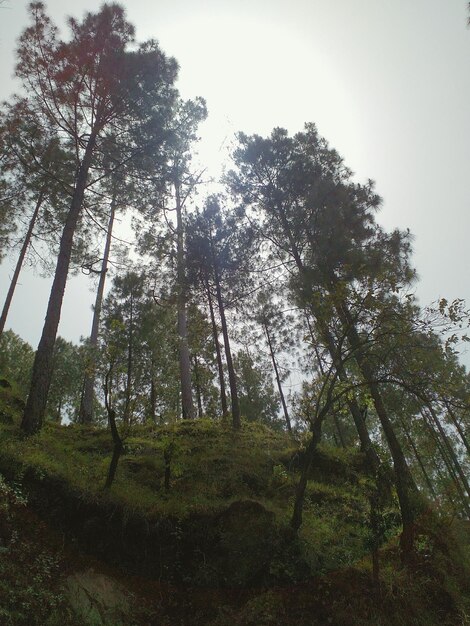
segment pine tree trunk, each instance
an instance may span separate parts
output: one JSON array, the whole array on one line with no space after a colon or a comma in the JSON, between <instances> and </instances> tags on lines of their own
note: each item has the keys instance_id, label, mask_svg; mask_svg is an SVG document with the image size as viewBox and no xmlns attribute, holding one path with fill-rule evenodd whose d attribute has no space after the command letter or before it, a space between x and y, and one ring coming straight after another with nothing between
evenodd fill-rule
<instances>
[{"instance_id":1,"label":"pine tree trunk","mask_svg":"<svg viewBox=\"0 0 470 626\"><path fill-rule=\"evenodd\" d=\"M49 300L42 335L37 349L33 366L30 389L21 425L22 430L27 434L32 434L40 430L44 420L48 395L52 374L53 354L70 262L74 236L83 202L87 178L96 141L96 134L92 133L88 141L83 160L77 174L76 184L67 218L63 229L56 269Z\"/></svg>"},{"instance_id":2,"label":"pine tree trunk","mask_svg":"<svg viewBox=\"0 0 470 626\"><path fill-rule=\"evenodd\" d=\"M458 504L453 496L450 492L447 492L446 495L455 513L462 511L462 507ZM439 478L443 484L446 482L446 478L441 470L441 469L435 459L433 464L437 474Z\"/></svg>"},{"instance_id":3,"label":"pine tree trunk","mask_svg":"<svg viewBox=\"0 0 470 626\"><path fill-rule=\"evenodd\" d=\"M123 416L123 420L126 425L129 425L130 421L130 409L132 385L133 357L133 317L134 299L132 290L131 289L130 300L130 313L129 326L128 345L127 368L125 395L125 402Z\"/></svg>"},{"instance_id":4,"label":"pine tree trunk","mask_svg":"<svg viewBox=\"0 0 470 626\"><path fill-rule=\"evenodd\" d=\"M399 420L403 429L406 438L414 453L416 459L419 465L425 481L432 496L436 498L437 496L432 483L423 463L423 462L417 448L403 418L399 415Z\"/></svg>"},{"instance_id":5,"label":"pine tree trunk","mask_svg":"<svg viewBox=\"0 0 470 626\"><path fill-rule=\"evenodd\" d=\"M347 404L355 425L359 438L362 452L365 454L368 466L375 477L380 478L380 488L383 497L387 497L391 491L390 486L383 471L382 464L377 453L374 448L365 422L363 414L355 397L347 399ZM332 358L340 381L347 384L349 380L345 370L344 364L339 354L333 338L329 330L324 324L320 324L320 331Z\"/></svg>"},{"instance_id":6,"label":"pine tree trunk","mask_svg":"<svg viewBox=\"0 0 470 626\"><path fill-rule=\"evenodd\" d=\"M27 251L30 244L35 224L42 204L44 199L45 187L40 190L33 214L30 220L27 232L25 236L10 284L2 311L0 318L0 338L3 333L6 321L18 279Z\"/></svg>"},{"instance_id":7,"label":"pine tree trunk","mask_svg":"<svg viewBox=\"0 0 470 626\"><path fill-rule=\"evenodd\" d=\"M448 458L448 453L438 433L436 432L431 424L427 415L423 410L421 414L429 432L434 440L446 467L450 477L454 484L460 498L461 510L463 509L468 518L470 518L470 507L457 475L452 465L452 461ZM449 498L452 502L452 499L449 495Z\"/></svg>"},{"instance_id":8,"label":"pine tree trunk","mask_svg":"<svg viewBox=\"0 0 470 626\"><path fill-rule=\"evenodd\" d=\"M193 361L194 359L194 368L196 388L196 392L198 412L198 417L201 418L203 417L203 412L202 399L200 383L199 376L199 371L197 355L195 355Z\"/></svg>"},{"instance_id":9,"label":"pine tree trunk","mask_svg":"<svg viewBox=\"0 0 470 626\"><path fill-rule=\"evenodd\" d=\"M465 433L455 414L451 409L449 403L445 400L445 405L450 418L452 422L456 428L464 445L466 449L468 454L470 455L470 445Z\"/></svg>"},{"instance_id":10,"label":"pine tree trunk","mask_svg":"<svg viewBox=\"0 0 470 626\"><path fill-rule=\"evenodd\" d=\"M150 415L153 423L156 424L156 406L157 396L154 375L153 370L152 372L150 392ZM153 369L153 362L152 364L152 371Z\"/></svg>"},{"instance_id":11,"label":"pine tree trunk","mask_svg":"<svg viewBox=\"0 0 470 626\"><path fill-rule=\"evenodd\" d=\"M267 341L274 370L277 384L282 406L288 432L292 435L292 430L291 423L283 391L279 373L277 364L276 360L268 327L266 323L263 323L263 327L265 332Z\"/></svg>"},{"instance_id":12,"label":"pine tree trunk","mask_svg":"<svg viewBox=\"0 0 470 626\"><path fill-rule=\"evenodd\" d=\"M382 496L389 500L391 489L388 479L383 471L382 464L377 453L374 448L364 419L363 414L355 397L347 399L347 404L355 425L358 434L362 452L365 454L368 466L373 475L379 477L381 484L380 488ZM340 381L347 384L349 380L345 370L344 364L338 353L333 337L325 324L319 322L320 332L336 368ZM315 340L313 331L307 312L306 319L313 346L315 347Z\"/></svg>"},{"instance_id":13,"label":"pine tree trunk","mask_svg":"<svg viewBox=\"0 0 470 626\"><path fill-rule=\"evenodd\" d=\"M463 484L468 497L470 498L470 485L459 461L451 443L441 424L437 415L430 403L427 407L438 430L444 444L448 452L450 459L451 459L455 469Z\"/></svg>"},{"instance_id":14,"label":"pine tree trunk","mask_svg":"<svg viewBox=\"0 0 470 626\"><path fill-rule=\"evenodd\" d=\"M419 507L419 493L408 466L401 446L397 438L393 425L389 418L377 383L372 370L363 354L361 342L352 318L344 302L335 307L343 325L344 330L353 351L354 358L367 385L378 417L382 427L393 461L398 499L399 501L403 528L400 543L403 561L407 561L414 549L415 522Z\"/></svg>"},{"instance_id":15,"label":"pine tree trunk","mask_svg":"<svg viewBox=\"0 0 470 626\"><path fill-rule=\"evenodd\" d=\"M403 527L402 540L402 554L406 554L412 551L414 536L414 516L408 492L409 488L416 491L416 487L407 466L402 452L382 403L378 388L374 388L374 395L380 411L379 417L387 439L391 439L390 447L394 461L395 474L397 478L397 489L401 508L403 505L402 516ZM306 273L301 256L292 233L284 208L280 204L277 208L281 223L290 246L290 250L295 262L301 278L305 277ZM380 463L378 459L374 459L375 453L371 445L367 443L369 437L358 406L351 402L350 406L354 411L353 415L362 443L366 444L366 454L372 466L377 466L380 471ZM336 368L341 381L345 375L341 360L338 360L341 364L340 369ZM336 346L329 346L332 358L336 360ZM313 310L314 315L320 324L322 318L320 314ZM326 337L327 345L332 341L329 331ZM327 326L323 325L323 330L328 331ZM356 361L360 356L356 354ZM359 409L359 415L355 409ZM394 453L397 459L396 465ZM370 376L368 381L372 382Z\"/></svg>"},{"instance_id":16,"label":"pine tree trunk","mask_svg":"<svg viewBox=\"0 0 470 626\"><path fill-rule=\"evenodd\" d=\"M365 454L370 467L376 476L381 476L385 488L386 479L381 470L381 462L371 443L370 438L357 401L353 398L348 404L356 426L360 440L362 449ZM340 357L338 358L336 345L332 336L326 324L322 322L322 317L312 304L312 312L320 327L320 331L323 340L326 344L337 369L339 379L343 382L347 382L347 376L344 369L344 365ZM301 277L306 276L305 268L283 208L279 205L278 209L282 226L291 247L291 252ZM314 336L307 314L307 322L314 346Z\"/></svg>"},{"instance_id":17,"label":"pine tree trunk","mask_svg":"<svg viewBox=\"0 0 470 626\"><path fill-rule=\"evenodd\" d=\"M181 391L182 413L183 418L192 420L195 416L195 411L193 401L191 383L191 371L187 325L187 312L186 308L187 298L186 274L184 264L184 233L181 203L179 181L176 181L175 186L177 225L177 287L178 291L177 298L178 320L177 324L178 336L179 358Z\"/></svg>"},{"instance_id":18,"label":"pine tree trunk","mask_svg":"<svg viewBox=\"0 0 470 626\"><path fill-rule=\"evenodd\" d=\"M120 437L116 424L116 415L114 409L108 407L108 419L113 441L113 452L111 462L109 468L107 477L104 488L106 489L110 489L114 480L118 464L118 462L123 450L123 443Z\"/></svg>"},{"instance_id":19,"label":"pine tree trunk","mask_svg":"<svg viewBox=\"0 0 470 626\"><path fill-rule=\"evenodd\" d=\"M224 308L221 291L220 282L216 266L214 263L214 271L216 291L217 300L219 311L224 341L225 351L229 381L231 399L232 419L233 429L241 429L241 420L236 377L232 357Z\"/></svg>"},{"instance_id":20,"label":"pine tree trunk","mask_svg":"<svg viewBox=\"0 0 470 626\"><path fill-rule=\"evenodd\" d=\"M207 278L205 283L210 313L213 338L216 354L220 391L220 395L223 419L228 416L228 409L226 391L222 359L221 351L218 336L218 331L215 318L211 292Z\"/></svg>"},{"instance_id":21,"label":"pine tree trunk","mask_svg":"<svg viewBox=\"0 0 470 626\"><path fill-rule=\"evenodd\" d=\"M337 415L336 411L333 412L333 417L335 426L338 436L340 445L343 449L346 448L346 447L342 431Z\"/></svg>"},{"instance_id":22,"label":"pine tree trunk","mask_svg":"<svg viewBox=\"0 0 470 626\"><path fill-rule=\"evenodd\" d=\"M99 281L95 302L91 332L89 340L90 358L89 365L85 374L79 416L79 422L83 424L93 422L93 408L95 377L96 359L96 352L98 341L99 328L103 297L111 245L116 205L116 200L114 195L110 207L110 215Z\"/></svg>"},{"instance_id":23,"label":"pine tree trunk","mask_svg":"<svg viewBox=\"0 0 470 626\"><path fill-rule=\"evenodd\" d=\"M299 530L302 524L303 506L305 497L305 493L308 481L308 477L314 456L321 438L321 433L322 423L327 411L325 410L317 419L312 426L312 437L305 451L304 462L302 469L301 476L296 488L293 513L291 520L291 528L296 532Z\"/></svg>"}]
</instances>

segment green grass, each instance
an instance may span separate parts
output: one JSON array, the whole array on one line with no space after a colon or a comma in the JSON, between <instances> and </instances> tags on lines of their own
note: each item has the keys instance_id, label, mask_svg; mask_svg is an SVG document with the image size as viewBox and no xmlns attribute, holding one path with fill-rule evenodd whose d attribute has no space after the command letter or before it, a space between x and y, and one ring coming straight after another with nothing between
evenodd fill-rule
<instances>
[{"instance_id":1,"label":"green grass","mask_svg":"<svg viewBox=\"0 0 470 626\"><path fill-rule=\"evenodd\" d=\"M65 481L71 489L80 491L85 498L119 500L124 507L151 515L173 515L184 516L196 510L221 508L235 499L250 498L266 502L285 499L273 480L273 467L280 465L287 450L296 448L286 436L272 432L262 426L245 424L240 432L235 432L221 424L207 420L198 420L160 428L134 427L123 435L125 442L115 481L110 493L103 492L103 487L112 452L112 442L108 430L75 425L63 427L48 422L36 436L23 438L17 427L3 425L1 429L0 460L17 468L19 474L31 468L37 473ZM169 493L164 490L165 451L171 452L171 487Z\"/></svg>"}]
</instances>

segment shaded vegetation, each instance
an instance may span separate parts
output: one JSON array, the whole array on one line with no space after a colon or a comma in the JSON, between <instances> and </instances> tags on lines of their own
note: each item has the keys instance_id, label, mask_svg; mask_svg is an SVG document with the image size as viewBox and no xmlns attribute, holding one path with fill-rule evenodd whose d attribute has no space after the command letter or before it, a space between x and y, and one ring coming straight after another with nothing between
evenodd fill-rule
<instances>
[{"instance_id":1,"label":"shaded vegetation","mask_svg":"<svg viewBox=\"0 0 470 626\"><path fill-rule=\"evenodd\" d=\"M212 420L182 421L170 426L134 426L125 432L123 453L111 491L103 488L113 446L107 429L77 425L61 427L49 422L37 435L24 439L18 427L21 410L16 408L11 388L3 387L1 394L2 408L12 416L11 424L2 424L0 442L1 504L0 604L5 624L54 624L60 614L64 623L94 623L78 616L70 589L90 566L125 604L118 620L115 606L99 623L146 624L287 624L464 624L470 605L468 581L470 548L466 523L431 511L419 521L416 561L410 570L399 567L398 536L401 518L395 501L383 512L379 587L372 578L369 489L373 480L366 474L363 454L356 450L320 445L311 469L304 506L304 523L297 537L288 526L304 448L302 442L258 424L245 422L238 432ZM165 486L165 458L170 459L170 485ZM116 589L126 589L125 601Z\"/></svg>"}]
</instances>

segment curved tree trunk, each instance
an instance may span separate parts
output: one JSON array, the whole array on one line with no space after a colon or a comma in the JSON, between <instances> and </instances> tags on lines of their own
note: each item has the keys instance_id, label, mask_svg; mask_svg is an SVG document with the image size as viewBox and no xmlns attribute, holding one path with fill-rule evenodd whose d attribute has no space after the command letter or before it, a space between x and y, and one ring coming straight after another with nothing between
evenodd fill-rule
<instances>
[{"instance_id":1,"label":"curved tree trunk","mask_svg":"<svg viewBox=\"0 0 470 626\"><path fill-rule=\"evenodd\" d=\"M420 508L419 503L419 493L406 461L401 445L397 437L392 423L389 418L377 383L374 376L372 369L363 354L362 345L353 320L344 302L336 307L339 316L343 324L344 330L354 354L354 358L357 364L371 395L374 407L382 427L393 461L398 499L400 506L403 528L400 543L403 559L407 560L414 548L415 525L416 518Z\"/></svg>"},{"instance_id":2,"label":"curved tree trunk","mask_svg":"<svg viewBox=\"0 0 470 626\"><path fill-rule=\"evenodd\" d=\"M359 438L362 451L366 457L367 463L374 476L380 478L380 489L382 496L390 495L391 490L390 485L387 480L379 457L373 446L364 418L363 413L355 397L347 399L347 404L355 425ZM340 356L333 337L328 328L321 324L321 334L327 346L336 368L339 380L344 383L348 383L349 379L343 361Z\"/></svg>"},{"instance_id":3,"label":"curved tree trunk","mask_svg":"<svg viewBox=\"0 0 470 626\"><path fill-rule=\"evenodd\" d=\"M382 496L386 499L390 499L391 489L390 482L386 476L379 457L373 446L364 418L363 414L355 397L347 399L347 404L355 425L358 434L362 452L365 454L367 463L373 475L380 479L380 489ZM333 337L326 325L319 322L321 336L326 345L337 370L339 380L344 383L349 383L349 379L342 360L339 354ZM314 343L314 335L307 312L306 317L309 333Z\"/></svg>"},{"instance_id":4,"label":"curved tree trunk","mask_svg":"<svg viewBox=\"0 0 470 626\"><path fill-rule=\"evenodd\" d=\"M353 398L348 404L356 426L360 440L362 449L366 456L368 463L375 475L383 477L380 460L371 443L368 431L357 401ZM312 304L311 309L320 329L320 333L328 349L337 369L339 379L344 383L348 380L342 360L338 354L334 339L327 326L322 321L321 315ZM307 274L294 238L291 231L285 212L282 206L278 206L278 210L282 226L290 245L292 255L300 275L302 278ZM314 336L307 314L307 323L312 339L314 343ZM388 481L384 480L381 482L385 483Z\"/></svg>"},{"instance_id":5,"label":"curved tree trunk","mask_svg":"<svg viewBox=\"0 0 470 626\"><path fill-rule=\"evenodd\" d=\"M408 468L402 451L387 415L376 384L371 393L383 428L392 453L393 458L403 524L402 543L402 554L409 554L413 548L414 536L414 513L410 497L409 491L417 491ZM372 447L368 433L359 408L357 402L353 401L349 404L361 441L361 446L364 442L367 457L371 466L380 468L380 463ZM293 235L283 205L278 205L277 209L281 224L290 246L290 250L295 262L301 278L306 276L304 265ZM321 317L312 305L312 312L321 326L321 332L326 333L324 338L330 351L331 356L340 366L335 368L341 381L346 376L341 359L337 359L337 351L332 337L326 325L321 323ZM351 343L350 335L354 342L351 347L356 351L355 358L361 371L361 365L365 365L366 374L368 369L364 359L360 358L361 354L356 348L360 347L359 338L355 329L347 322L343 329L348 331L348 338ZM367 382L372 384L372 376L367 377L362 373Z\"/></svg>"}]
</instances>

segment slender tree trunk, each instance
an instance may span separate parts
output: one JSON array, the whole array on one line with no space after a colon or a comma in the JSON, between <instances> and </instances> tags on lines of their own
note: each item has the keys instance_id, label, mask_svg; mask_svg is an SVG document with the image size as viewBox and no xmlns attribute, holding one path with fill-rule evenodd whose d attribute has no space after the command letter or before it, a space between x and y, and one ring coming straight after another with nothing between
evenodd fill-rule
<instances>
[{"instance_id":1,"label":"slender tree trunk","mask_svg":"<svg viewBox=\"0 0 470 626\"><path fill-rule=\"evenodd\" d=\"M346 400L357 430L361 445L361 448L366 457L368 464L375 476L381 477L382 488L389 491L386 484L388 482L382 470L382 465L378 456L374 449L361 411L356 398ZM317 320L322 338L326 345L337 370L339 379L344 383L348 383L348 377L345 371L344 364L336 346L334 339L328 327L322 320L321 316L312 303L311 307L313 315ZM293 255L298 269L301 276L305 276L306 272L301 258L290 230L287 219L283 210L281 210L281 220L284 228L288 234L288 238L290 243L293 248ZM315 338L308 314L306 312L306 319L313 346L315 346Z\"/></svg>"},{"instance_id":2,"label":"slender tree trunk","mask_svg":"<svg viewBox=\"0 0 470 626\"><path fill-rule=\"evenodd\" d=\"M455 414L451 409L449 403L445 400L445 405L450 418L452 422L456 428L464 445L466 449L468 454L470 455L470 445L465 433Z\"/></svg>"},{"instance_id":3,"label":"slender tree trunk","mask_svg":"<svg viewBox=\"0 0 470 626\"><path fill-rule=\"evenodd\" d=\"M199 376L199 369L197 355L194 355L194 368L196 388L196 392L198 411L198 417L201 418L203 417L203 411L201 391Z\"/></svg>"},{"instance_id":4,"label":"slender tree trunk","mask_svg":"<svg viewBox=\"0 0 470 626\"><path fill-rule=\"evenodd\" d=\"M446 495L455 513L462 511L462 506L458 504L452 494L448 490ZM441 470L438 463L434 460L433 464L437 474L443 485L446 481L446 478ZM451 480L454 480L453 476ZM441 451L440 451L442 457Z\"/></svg>"},{"instance_id":5,"label":"slender tree trunk","mask_svg":"<svg viewBox=\"0 0 470 626\"><path fill-rule=\"evenodd\" d=\"M291 527L296 533L302 525L303 505L304 505L305 493L308 481L308 477L318 444L321 438L321 432L323 420L327 412L325 409L317 418L312 426L312 436L305 452L304 461L299 482L296 488L293 513L291 520Z\"/></svg>"},{"instance_id":6,"label":"slender tree trunk","mask_svg":"<svg viewBox=\"0 0 470 626\"><path fill-rule=\"evenodd\" d=\"M311 427L312 437L307 448L304 459L304 464L299 482L296 489L294 504L293 515L291 519L291 528L297 533L302 523L302 518L303 506L310 468L319 442L321 438L323 422L333 406L332 397L335 382L337 377L337 371L335 375L331 382L328 390L326 400L322 407L318 412L316 416L311 422Z\"/></svg>"},{"instance_id":7,"label":"slender tree trunk","mask_svg":"<svg viewBox=\"0 0 470 626\"><path fill-rule=\"evenodd\" d=\"M363 415L356 398L347 399L347 404L355 425L359 438L362 452L365 454L367 463L373 475L378 477L382 474L382 491L384 490L390 495L391 490L389 482L386 478L382 469L382 464L377 453L374 449ZM337 350L334 339L327 326L319 321L320 331L322 338L326 345L337 370L340 381L347 384L349 380L345 370L344 364ZM315 344L315 338L308 314L305 312L306 319L313 346L317 355L321 371L322 369L321 362Z\"/></svg>"},{"instance_id":8,"label":"slender tree trunk","mask_svg":"<svg viewBox=\"0 0 470 626\"><path fill-rule=\"evenodd\" d=\"M241 429L241 420L236 377L232 357L225 314L225 311L223 303L219 278L216 266L214 262L214 271L215 281L217 300L219 311L224 342L231 398L232 419L233 429Z\"/></svg>"},{"instance_id":9,"label":"slender tree trunk","mask_svg":"<svg viewBox=\"0 0 470 626\"><path fill-rule=\"evenodd\" d=\"M123 443L118 431L116 423L116 415L114 409L108 407L108 420L111 431L113 442L113 452L111 461L108 472L107 478L105 484L105 489L110 489L114 480L119 460L123 450Z\"/></svg>"},{"instance_id":10,"label":"slender tree trunk","mask_svg":"<svg viewBox=\"0 0 470 626\"><path fill-rule=\"evenodd\" d=\"M156 424L156 405L157 397L155 381L154 377L154 373L152 370L150 393L150 410L151 418L154 424ZM152 361L152 369L154 365Z\"/></svg>"},{"instance_id":11,"label":"slender tree trunk","mask_svg":"<svg viewBox=\"0 0 470 626\"><path fill-rule=\"evenodd\" d=\"M312 344L312 348L313 348L316 354L318 361L319 361L320 369L322 369L322 368L319 355L317 348L317 343L312 326L310 320L309 316L306 310L304 310L304 315L306 320L307 326Z\"/></svg>"},{"instance_id":12,"label":"slender tree trunk","mask_svg":"<svg viewBox=\"0 0 470 626\"><path fill-rule=\"evenodd\" d=\"M110 215L109 219L106 239L94 309L91 332L89 340L90 359L84 379L83 390L80 407L79 422L83 424L93 422L93 408L95 377L96 359L96 352L98 341L99 328L103 297L111 245L116 206L116 198L114 193L110 207Z\"/></svg>"},{"instance_id":13,"label":"slender tree trunk","mask_svg":"<svg viewBox=\"0 0 470 626\"><path fill-rule=\"evenodd\" d=\"M408 483L416 488L409 472L402 452L394 433L383 406L378 389L374 389L374 394L382 417L381 422L388 441L387 432L391 439L388 446L393 448L397 460L395 475L400 478L397 482L397 490L399 494L400 506L403 506L402 515L403 528L402 539L402 554L412 551L414 535L413 524L414 518L413 511L408 493ZM280 204L277 208L282 226L290 246L290 250L299 272L301 278L306 276L305 268L290 227L284 208ZM367 443L370 439L357 403L348 405L354 410L353 415L361 441L361 445L366 444L366 454L372 467L378 467L379 471L381 465L378 459L374 459L375 454L372 446ZM336 347L331 345L332 337L324 324L322 330L327 331L326 339L332 358L338 361L336 357ZM337 371L341 381L345 376L344 369L340 358L341 367ZM317 314L317 310L313 310L314 315L319 323L321 323L321 314Z\"/></svg>"},{"instance_id":14,"label":"slender tree trunk","mask_svg":"<svg viewBox=\"0 0 470 626\"><path fill-rule=\"evenodd\" d=\"M178 291L177 295L178 335L180 377L181 387L182 417L188 419L192 419L196 416L193 401L191 383L191 368L188 339L187 320L187 288L186 275L184 263L184 232L179 180L175 184L177 227L177 287Z\"/></svg>"},{"instance_id":15,"label":"slender tree trunk","mask_svg":"<svg viewBox=\"0 0 470 626\"><path fill-rule=\"evenodd\" d=\"M383 496L389 495L391 490L389 482L385 475L381 462L377 453L374 448L365 422L364 417L356 398L352 397L347 399L347 404L355 425L359 438L362 452L365 454L367 463L374 476L380 478L380 489ZM345 369L343 361L338 352L334 339L326 325L320 324L320 331L327 346L336 368L340 381L347 384L349 379Z\"/></svg>"},{"instance_id":16,"label":"slender tree trunk","mask_svg":"<svg viewBox=\"0 0 470 626\"><path fill-rule=\"evenodd\" d=\"M263 322L263 326L265 333L270 353L275 375L284 415L288 432L292 435L292 430L291 423L283 391L279 373L277 364L269 331L267 324Z\"/></svg>"},{"instance_id":17,"label":"slender tree trunk","mask_svg":"<svg viewBox=\"0 0 470 626\"><path fill-rule=\"evenodd\" d=\"M68 275L74 236L84 197L86 183L96 140L96 133L92 132L86 148L83 160L78 171L75 187L70 207L61 238L59 253L41 338L37 349L33 366L30 389L21 425L22 430L27 434L32 434L40 430L44 420L50 383L52 375L53 353L60 317L63 298Z\"/></svg>"},{"instance_id":18,"label":"slender tree trunk","mask_svg":"<svg viewBox=\"0 0 470 626\"><path fill-rule=\"evenodd\" d=\"M10 284L2 311L0 318L0 338L3 333L6 321L18 279L26 254L30 244L33 232L38 215L44 199L45 191L45 186L40 191L37 199L34 211L30 220L27 232L25 236Z\"/></svg>"},{"instance_id":19,"label":"slender tree trunk","mask_svg":"<svg viewBox=\"0 0 470 626\"><path fill-rule=\"evenodd\" d=\"M352 415L360 440L362 449L366 456L369 466L377 478L380 482L380 489L383 496L388 489L389 491L388 481L379 458L372 445L366 425L359 406L356 399L348 400L348 405ZM312 312L319 325L322 336L335 363L339 378L343 383L348 380L341 357L338 353L333 337L326 324L322 322L322 314L317 312L316 307L312 304ZM294 259L301 278L307 275L301 257L290 228L284 209L280 206L278 207L282 225L289 241ZM307 323L312 339L314 343L314 335L307 315ZM315 242L311 242L313 246ZM386 430L390 431L390 427Z\"/></svg>"},{"instance_id":20,"label":"slender tree trunk","mask_svg":"<svg viewBox=\"0 0 470 626\"><path fill-rule=\"evenodd\" d=\"M414 548L415 522L419 509L419 493L408 466L401 446L396 435L393 425L389 418L380 392L371 367L364 356L360 339L351 316L344 302L335 307L343 325L347 337L353 351L355 360L368 387L378 417L385 435L393 461L397 491L399 501L403 527L400 543L402 552L403 561L407 561Z\"/></svg>"},{"instance_id":21,"label":"slender tree trunk","mask_svg":"<svg viewBox=\"0 0 470 626\"><path fill-rule=\"evenodd\" d=\"M207 294L210 313L213 337L216 354L220 391L220 395L222 411L222 415L224 418L228 416L228 411L226 391L222 359L221 351L218 336L218 331L214 313L214 309L212 299L209 283L207 277L205 280L205 285Z\"/></svg>"},{"instance_id":22,"label":"slender tree trunk","mask_svg":"<svg viewBox=\"0 0 470 626\"><path fill-rule=\"evenodd\" d=\"M433 421L437 428L444 444L448 452L449 457L451 460L457 473L461 480L468 497L470 498L470 485L450 441L442 426L438 417L433 407L429 403L428 409Z\"/></svg>"},{"instance_id":23,"label":"slender tree trunk","mask_svg":"<svg viewBox=\"0 0 470 626\"><path fill-rule=\"evenodd\" d=\"M470 507L457 475L452 465L452 461L448 458L448 453L439 435L434 429L430 422L429 418L425 412L421 410L421 414L429 432L434 440L446 467L450 477L458 493L460 500L461 510L465 511L465 513L470 519ZM449 499L452 503L452 499L449 493Z\"/></svg>"},{"instance_id":24,"label":"slender tree trunk","mask_svg":"<svg viewBox=\"0 0 470 626\"><path fill-rule=\"evenodd\" d=\"M113 363L111 363L105 377L104 388L104 396L105 406L108 417L108 422L111 432L113 444L113 452L104 489L110 489L114 480L119 460L123 450L123 442L119 434L116 422L116 414L112 404L112 387Z\"/></svg>"},{"instance_id":25,"label":"slender tree trunk","mask_svg":"<svg viewBox=\"0 0 470 626\"><path fill-rule=\"evenodd\" d=\"M333 412L333 417L336 430L339 438L339 442L342 448L346 448L346 447L342 431L337 415L336 411Z\"/></svg>"},{"instance_id":26,"label":"slender tree trunk","mask_svg":"<svg viewBox=\"0 0 470 626\"><path fill-rule=\"evenodd\" d=\"M125 403L123 417L124 423L128 425L130 422L130 408L132 384L133 356L133 317L134 297L131 289L130 300L130 308L129 331L128 347L127 368L127 372L125 394Z\"/></svg>"},{"instance_id":27,"label":"slender tree trunk","mask_svg":"<svg viewBox=\"0 0 470 626\"><path fill-rule=\"evenodd\" d=\"M431 480L426 470L420 455L416 446L403 418L399 415L399 420L403 429L403 431L408 442L414 453L416 459L419 465L427 486L432 496L436 499L437 495L435 491Z\"/></svg>"}]
</instances>

